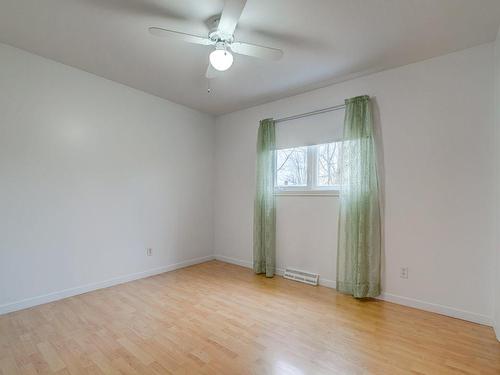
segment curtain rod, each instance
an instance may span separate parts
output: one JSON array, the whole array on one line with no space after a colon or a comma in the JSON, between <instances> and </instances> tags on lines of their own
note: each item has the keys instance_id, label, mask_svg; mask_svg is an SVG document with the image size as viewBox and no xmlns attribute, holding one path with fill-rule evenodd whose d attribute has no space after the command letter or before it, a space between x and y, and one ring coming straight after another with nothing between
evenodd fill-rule
<instances>
[{"instance_id":1,"label":"curtain rod","mask_svg":"<svg viewBox=\"0 0 500 375\"><path fill-rule=\"evenodd\" d=\"M296 115L291 116L275 120L275 123L279 123L283 122L297 119L310 116L329 112L337 110L344 109L345 108L345 104L340 104L342 105L338 105L321 109Z\"/></svg>"}]
</instances>

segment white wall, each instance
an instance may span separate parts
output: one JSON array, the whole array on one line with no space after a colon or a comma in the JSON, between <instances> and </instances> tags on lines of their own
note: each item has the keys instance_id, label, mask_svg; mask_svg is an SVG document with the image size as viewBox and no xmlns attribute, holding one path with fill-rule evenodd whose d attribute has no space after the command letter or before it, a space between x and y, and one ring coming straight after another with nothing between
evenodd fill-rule
<instances>
[{"instance_id":1,"label":"white wall","mask_svg":"<svg viewBox=\"0 0 500 375\"><path fill-rule=\"evenodd\" d=\"M215 248L217 257L251 266L252 254L252 228L256 135L259 120L268 117L277 118L342 103L344 98L365 94L372 96L378 109L376 126L383 155L382 175L385 197L385 241L383 286L384 298L395 301L491 325L493 315L494 227L494 171L493 80L493 44L480 46L418 63L356 79L267 104L218 117L216 123ZM278 267L291 266L319 273L324 280L335 280L336 241L338 200L334 197L278 197L277 240ZM400 267L410 267L408 280L399 278Z\"/></svg>"},{"instance_id":2,"label":"white wall","mask_svg":"<svg viewBox=\"0 0 500 375\"><path fill-rule=\"evenodd\" d=\"M157 272L191 262L213 257L213 195L214 117L204 114L64 65L0 44L0 313L121 281ZM153 256L146 257L146 247L153 247Z\"/></svg>"},{"instance_id":3,"label":"white wall","mask_svg":"<svg viewBox=\"0 0 500 375\"><path fill-rule=\"evenodd\" d=\"M496 178L497 182L496 189L496 219L495 223L496 227L496 240L495 244L496 256L495 281L494 292L495 296L494 319L495 329L498 340L500 341L500 197L498 193L500 190L500 28L495 44L495 111L496 149L495 159L496 161Z\"/></svg>"}]
</instances>

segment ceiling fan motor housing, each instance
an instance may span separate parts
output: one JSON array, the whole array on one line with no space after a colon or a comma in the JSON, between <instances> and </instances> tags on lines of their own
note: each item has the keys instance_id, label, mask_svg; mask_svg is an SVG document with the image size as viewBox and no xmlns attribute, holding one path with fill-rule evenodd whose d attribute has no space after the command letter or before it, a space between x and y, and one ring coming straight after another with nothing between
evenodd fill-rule
<instances>
[{"instance_id":1,"label":"ceiling fan motor housing","mask_svg":"<svg viewBox=\"0 0 500 375\"><path fill-rule=\"evenodd\" d=\"M227 44L233 43L234 39L233 35L226 34L224 33L220 30L218 28L221 15L215 15L208 19L206 23L210 29L208 36L208 38L214 42L214 43L223 42Z\"/></svg>"}]
</instances>

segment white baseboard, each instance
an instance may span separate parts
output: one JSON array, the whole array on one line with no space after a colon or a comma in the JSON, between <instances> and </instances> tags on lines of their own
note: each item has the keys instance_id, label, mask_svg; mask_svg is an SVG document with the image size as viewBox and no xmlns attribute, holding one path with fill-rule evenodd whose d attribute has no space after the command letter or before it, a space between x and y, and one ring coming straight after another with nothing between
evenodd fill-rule
<instances>
[{"instance_id":1,"label":"white baseboard","mask_svg":"<svg viewBox=\"0 0 500 375\"><path fill-rule=\"evenodd\" d=\"M382 293L378 298L378 299L398 304L444 315L484 325L492 326L493 322L491 317L484 315L458 309L451 307L397 295L389 293ZM234 264L249 268L253 267L252 262L219 255L215 255L215 259L225 262ZM320 285L335 289L337 284L334 280L322 279L320 278ZM277 267L276 274L281 275L283 274L283 269ZM500 326L496 329L497 339L500 334Z\"/></svg>"},{"instance_id":2,"label":"white baseboard","mask_svg":"<svg viewBox=\"0 0 500 375\"><path fill-rule=\"evenodd\" d=\"M124 275L103 281L88 284L77 287L62 290L5 304L0 305L0 315L39 305L51 302L73 296L127 282L147 277L182 268L192 265L201 263L215 259L214 256L206 256L204 257L196 258L136 273Z\"/></svg>"},{"instance_id":3,"label":"white baseboard","mask_svg":"<svg viewBox=\"0 0 500 375\"><path fill-rule=\"evenodd\" d=\"M216 254L214 257L217 260L228 263L233 264L252 269L253 268L253 264L251 261L247 261L239 259L238 259Z\"/></svg>"},{"instance_id":4,"label":"white baseboard","mask_svg":"<svg viewBox=\"0 0 500 375\"><path fill-rule=\"evenodd\" d=\"M435 313L472 322L489 326L492 326L492 318L488 316L476 313L447 306L411 298L383 292L377 299L386 301Z\"/></svg>"},{"instance_id":5,"label":"white baseboard","mask_svg":"<svg viewBox=\"0 0 500 375\"><path fill-rule=\"evenodd\" d=\"M336 289L336 281L334 280L325 279L320 276L319 280L319 284L322 286L328 287L329 288Z\"/></svg>"}]
</instances>

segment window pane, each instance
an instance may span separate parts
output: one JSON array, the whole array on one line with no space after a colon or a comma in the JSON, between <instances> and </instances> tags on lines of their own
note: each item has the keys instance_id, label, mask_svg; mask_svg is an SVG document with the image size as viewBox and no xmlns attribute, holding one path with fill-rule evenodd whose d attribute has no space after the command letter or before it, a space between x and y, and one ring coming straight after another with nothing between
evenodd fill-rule
<instances>
[{"instance_id":1,"label":"window pane","mask_svg":"<svg viewBox=\"0 0 500 375\"><path fill-rule=\"evenodd\" d=\"M307 186L307 147L296 147L298 148L293 148L277 150L276 160L277 180L277 186L280 187Z\"/></svg>"},{"instance_id":2,"label":"window pane","mask_svg":"<svg viewBox=\"0 0 500 375\"><path fill-rule=\"evenodd\" d=\"M318 145L317 154L317 186L323 187L338 186L340 183L339 152L341 142L335 142L326 144Z\"/></svg>"}]
</instances>

